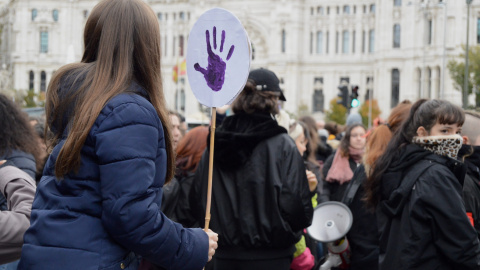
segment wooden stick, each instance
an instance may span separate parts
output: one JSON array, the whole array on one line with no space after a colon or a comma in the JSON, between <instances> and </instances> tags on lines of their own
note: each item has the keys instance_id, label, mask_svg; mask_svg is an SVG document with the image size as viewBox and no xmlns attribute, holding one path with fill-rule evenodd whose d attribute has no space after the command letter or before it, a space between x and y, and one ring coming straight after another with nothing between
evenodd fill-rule
<instances>
[{"instance_id":1,"label":"wooden stick","mask_svg":"<svg viewBox=\"0 0 480 270\"><path fill-rule=\"evenodd\" d=\"M209 164L208 182L207 197L206 211L205 222L205 226L204 231L208 231L209 227L210 217L211 202L212 190L213 166L214 148L215 127L216 125L216 107L212 107L211 123L210 142Z\"/></svg>"}]
</instances>

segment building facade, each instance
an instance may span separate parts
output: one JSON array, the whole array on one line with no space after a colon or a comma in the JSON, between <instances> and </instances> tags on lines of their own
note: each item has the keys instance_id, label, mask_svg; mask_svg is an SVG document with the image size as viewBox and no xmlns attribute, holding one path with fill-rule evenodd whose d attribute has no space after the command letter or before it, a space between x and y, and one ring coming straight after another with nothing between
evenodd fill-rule
<instances>
[{"instance_id":1,"label":"building facade","mask_svg":"<svg viewBox=\"0 0 480 270\"><path fill-rule=\"evenodd\" d=\"M461 92L456 90L445 64L462 53L462 46L466 41L467 6L465 1L455 0L335 0L146 0L157 15L161 31L163 77L165 94L170 108L180 112L188 118L199 118L207 110L199 105L190 89L187 76L179 69L174 81L174 68L180 66L185 58L188 35L197 18L204 12L213 7L222 7L234 13L243 24L252 43L253 55L252 68L265 67L274 71L279 77L287 99L284 108L295 115L301 110L316 114L328 109L330 101L337 96L339 84L343 81L359 86L360 102L371 97L377 99L384 116L388 115L391 108L404 99L416 100L421 97L430 98L444 98L461 105ZM83 49L83 28L89 13L99 0L0 0L0 22L2 26L0 50L0 67L9 80L9 87L19 90L33 89L37 92L45 92L53 73L64 64L80 61ZM479 43L480 0L471 3L469 40L471 46Z\"/></svg>"}]
</instances>

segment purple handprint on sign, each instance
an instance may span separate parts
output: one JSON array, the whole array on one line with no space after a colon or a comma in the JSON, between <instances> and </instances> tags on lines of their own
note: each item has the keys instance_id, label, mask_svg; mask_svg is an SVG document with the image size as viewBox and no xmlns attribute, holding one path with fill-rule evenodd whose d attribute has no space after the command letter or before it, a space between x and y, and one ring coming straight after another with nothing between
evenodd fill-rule
<instances>
[{"instance_id":1,"label":"purple handprint on sign","mask_svg":"<svg viewBox=\"0 0 480 270\"><path fill-rule=\"evenodd\" d=\"M206 35L208 58L208 65L207 69L202 68L198 63L194 64L194 69L202 73L203 74L207 84L212 90L216 92L221 90L224 83L225 78L226 64L221 57L215 54L212 50L210 40L210 34L208 30L206 30ZM214 25L213 30L213 41L214 49L217 50L216 32L216 28ZM220 52L223 52L223 48L225 40L225 32L223 29L221 39ZM227 62L231 57L234 50L234 45L232 45L227 55L226 60Z\"/></svg>"}]
</instances>

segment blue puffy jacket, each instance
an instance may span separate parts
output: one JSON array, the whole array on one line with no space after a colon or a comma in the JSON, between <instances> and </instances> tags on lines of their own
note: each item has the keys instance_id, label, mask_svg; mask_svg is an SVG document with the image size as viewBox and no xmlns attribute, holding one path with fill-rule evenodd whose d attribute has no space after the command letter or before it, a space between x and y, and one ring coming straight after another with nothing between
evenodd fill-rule
<instances>
[{"instance_id":1,"label":"blue puffy jacket","mask_svg":"<svg viewBox=\"0 0 480 270\"><path fill-rule=\"evenodd\" d=\"M136 269L134 253L166 269L201 269L207 261L208 249L208 236L200 229L186 229L168 219L160 210L162 198L162 187L165 182L167 158L162 124L154 108L148 100L135 93L117 95L103 109L93 125L81 151L81 166L78 173L68 173L61 182L54 177L55 162L65 138L55 147L46 164L43 176L38 186L32 209L31 226L26 233L19 269L35 270L56 269Z\"/></svg>"}]
</instances>

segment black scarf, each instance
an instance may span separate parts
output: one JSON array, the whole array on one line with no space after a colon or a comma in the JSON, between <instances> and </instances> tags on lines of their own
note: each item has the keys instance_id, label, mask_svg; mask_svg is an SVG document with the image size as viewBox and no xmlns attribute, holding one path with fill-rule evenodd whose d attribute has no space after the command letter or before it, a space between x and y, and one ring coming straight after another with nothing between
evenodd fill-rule
<instances>
[{"instance_id":1,"label":"black scarf","mask_svg":"<svg viewBox=\"0 0 480 270\"><path fill-rule=\"evenodd\" d=\"M234 170L242 166L248 160L257 144L267 139L282 133L287 133L286 129L282 127L268 114L258 114L260 113L248 114L243 113L227 117L222 123L215 133L215 149L214 157L215 163L222 168ZM207 142L207 149L209 149L210 140L208 135Z\"/></svg>"}]
</instances>

